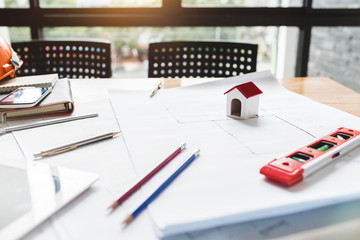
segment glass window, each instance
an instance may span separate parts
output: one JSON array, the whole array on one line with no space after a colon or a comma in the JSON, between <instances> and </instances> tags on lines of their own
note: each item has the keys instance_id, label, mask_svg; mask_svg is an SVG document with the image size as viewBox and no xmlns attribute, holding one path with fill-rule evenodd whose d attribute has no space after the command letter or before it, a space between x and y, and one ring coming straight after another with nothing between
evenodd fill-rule
<instances>
[{"instance_id":1,"label":"glass window","mask_svg":"<svg viewBox=\"0 0 360 240\"><path fill-rule=\"evenodd\" d=\"M46 38L91 38L110 39L112 44L113 77L147 77L147 54L148 44L152 42L181 40L202 41L230 41L258 44L258 60L257 69L258 71L271 69L274 73L276 66L277 45L278 27L126 27L122 28L112 27L48 27L44 29L44 34Z\"/></svg>"},{"instance_id":2,"label":"glass window","mask_svg":"<svg viewBox=\"0 0 360 240\"><path fill-rule=\"evenodd\" d=\"M93 7L161 7L163 1L159 0L40 0L40 6L46 8L57 8L72 7L70 8Z\"/></svg>"},{"instance_id":3,"label":"glass window","mask_svg":"<svg viewBox=\"0 0 360 240\"><path fill-rule=\"evenodd\" d=\"M360 1L358 0L313 0L313 4L312 2L313 8L360 8Z\"/></svg>"},{"instance_id":4,"label":"glass window","mask_svg":"<svg viewBox=\"0 0 360 240\"><path fill-rule=\"evenodd\" d=\"M290 27L280 26L277 41L278 42L277 46L278 46L277 50L276 61L274 58L273 62L276 62L276 69L275 73L277 78L288 78L295 77L295 72L296 62L298 47L299 32L299 28L295 27Z\"/></svg>"},{"instance_id":5,"label":"glass window","mask_svg":"<svg viewBox=\"0 0 360 240\"><path fill-rule=\"evenodd\" d=\"M182 6L185 7L301 7L303 4L303 0L182 0Z\"/></svg>"},{"instance_id":6,"label":"glass window","mask_svg":"<svg viewBox=\"0 0 360 240\"><path fill-rule=\"evenodd\" d=\"M308 76L316 76L329 77L354 90L360 93L360 83L359 79L360 71L360 27L314 27L312 30L309 61L308 66Z\"/></svg>"},{"instance_id":7,"label":"glass window","mask_svg":"<svg viewBox=\"0 0 360 240\"><path fill-rule=\"evenodd\" d=\"M12 42L16 42L27 41L31 40L31 32L29 27L8 27L8 29L10 37L10 41Z\"/></svg>"},{"instance_id":8,"label":"glass window","mask_svg":"<svg viewBox=\"0 0 360 240\"><path fill-rule=\"evenodd\" d=\"M29 1L27 0L0 0L0 8L29 8Z\"/></svg>"}]
</instances>

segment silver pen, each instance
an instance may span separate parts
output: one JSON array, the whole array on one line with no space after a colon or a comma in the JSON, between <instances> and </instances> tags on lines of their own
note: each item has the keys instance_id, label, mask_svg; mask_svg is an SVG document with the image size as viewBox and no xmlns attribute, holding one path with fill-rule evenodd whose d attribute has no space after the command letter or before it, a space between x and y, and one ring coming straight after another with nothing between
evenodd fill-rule
<instances>
[{"instance_id":1,"label":"silver pen","mask_svg":"<svg viewBox=\"0 0 360 240\"><path fill-rule=\"evenodd\" d=\"M75 116L67 117L55 119L41 121L33 123L20 125L16 126L6 127L0 128L0 135L10 132L15 131L38 127L48 125L66 122L70 121L83 119L87 118L96 117L98 116L98 113L92 113L94 114L90 114Z\"/></svg>"},{"instance_id":2,"label":"silver pen","mask_svg":"<svg viewBox=\"0 0 360 240\"><path fill-rule=\"evenodd\" d=\"M70 151L78 148L79 147L92 143L110 138L111 138L120 133L121 132L111 132L109 133L108 133L93 137L79 141L68 144L54 148L43 151L34 155L35 158L46 157L55 155Z\"/></svg>"},{"instance_id":3,"label":"silver pen","mask_svg":"<svg viewBox=\"0 0 360 240\"><path fill-rule=\"evenodd\" d=\"M151 91L149 95L150 98L154 96L157 92L157 91L161 89L163 84L162 85L162 81L160 81L156 84L155 85Z\"/></svg>"}]
</instances>

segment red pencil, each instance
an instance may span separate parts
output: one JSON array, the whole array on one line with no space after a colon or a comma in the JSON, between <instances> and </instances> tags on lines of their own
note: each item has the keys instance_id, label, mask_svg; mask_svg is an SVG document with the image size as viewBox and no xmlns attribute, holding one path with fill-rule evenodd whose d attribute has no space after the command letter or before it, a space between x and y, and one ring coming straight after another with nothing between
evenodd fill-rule
<instances>
[{"instance_id":1,"label":"red pencil","mask_svg":"<svg viewBox=\"0 0 360 240\"><path fill-rule=\"evenodd\" d=\"M118 206L124 202L128 197L136 191L153 176L159 171L176 156L186 147L186 143L184 143L178 148L168 157L156 167L143 178L129 190L118 199L112 204L108 207L111 208L113 210Z\"/></svg>"}]
</instances>

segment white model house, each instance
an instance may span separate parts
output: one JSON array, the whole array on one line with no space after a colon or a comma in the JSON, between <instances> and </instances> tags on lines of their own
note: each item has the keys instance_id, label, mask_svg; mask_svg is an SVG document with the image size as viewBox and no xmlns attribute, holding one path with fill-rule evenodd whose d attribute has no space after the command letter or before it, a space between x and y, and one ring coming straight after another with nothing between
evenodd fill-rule
<instances>
[{"instance_id":1,"label":"white model house","mask_svg":"<svg viewBox=\"0 0 360 240\"><path fill-rule=\"evenodd\" d=\"M252 82L248 82L243 84L238 85L232 88L223 94L227 94L227 107L226 111L228 116L235 118L243 119L247 119L254 116L258 115L259 95L263 92Z\"/></svg>"}]
</instances>

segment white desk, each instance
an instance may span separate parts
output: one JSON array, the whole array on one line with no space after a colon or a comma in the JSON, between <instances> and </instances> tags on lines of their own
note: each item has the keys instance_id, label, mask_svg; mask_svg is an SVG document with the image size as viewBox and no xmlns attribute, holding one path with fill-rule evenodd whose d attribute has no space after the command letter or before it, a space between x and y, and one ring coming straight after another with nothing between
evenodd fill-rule
<instances>
[{"instance_id":1,"label":"white desk","mask_svg":"<svg viewBox=\"0 0 360 240\"><path fill-rule=\"evenodd\" d=\"M151 218L145 210L134 223L123 229L121 225L124 214L130 212L144 196L140 192L135 194L132 199L126 203L112 214L107 214L106 207L125 189L136 180L136 173L130 159L120 159L116 156L121 155L126 149L121 138L117 138L108 141L96 144L74 151L43 160L44 162L99 173L101 179L94 186L25 237L25 239L118 239L157 239L153 231ZM267 219L226 226L204 231L184 234L170 239L183 240L196 239L200 240L217 239L264 239L286 236L290 234L325 226L330 224L358 218L360 214L359 201L305 212L288 216ZM84 80L71 80L75 102L78 106L93 105L93 109L104 112L106 117L101 124L93 119L90 124L84 125L84 122L75 122L70 124L77 124L77 133L69 134L73 137L89 130L92 123L96 128L101 125L102 131L109 130L116 128L116 119L110 113L111 107L107 102L107 89L132 89L149 91L157 81L156 79L128 79L124 80L118 79L110 79ZM51 134L44 129L34 129L27 132L15 133L23 136L29 136L27 140L38 139L44 136L50 137ZM74 128L67 124L61 126L65 135ZM32 150L24 148L24 154L27 158ZM189 80L188 84L194 81L205 81L194 79Z\"/></svg>"}]
</instances>

